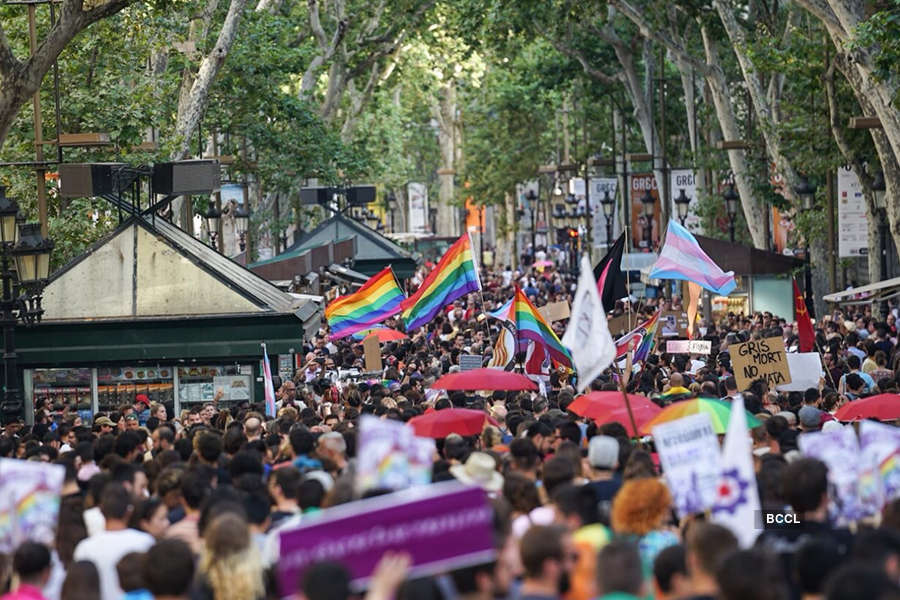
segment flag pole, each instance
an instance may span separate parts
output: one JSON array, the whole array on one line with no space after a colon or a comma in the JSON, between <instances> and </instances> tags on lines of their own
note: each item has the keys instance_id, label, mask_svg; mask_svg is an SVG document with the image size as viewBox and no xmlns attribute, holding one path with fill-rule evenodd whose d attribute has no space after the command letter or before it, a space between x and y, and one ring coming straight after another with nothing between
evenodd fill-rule
<instances>
[{"instance_id":1,"label":"flag pole","mask_svg":"<svg viewBox=\"0 0 900 600\"><path fill-rule=\"evenodd\" d=\"M820 362L831 383L834 390L837 390L837 386L834 381L831 372L828 368L824 361L824 355L819 344L817 340L814 341L816 349L819 354L820 358Z\"/></svg>"}]
</instances>

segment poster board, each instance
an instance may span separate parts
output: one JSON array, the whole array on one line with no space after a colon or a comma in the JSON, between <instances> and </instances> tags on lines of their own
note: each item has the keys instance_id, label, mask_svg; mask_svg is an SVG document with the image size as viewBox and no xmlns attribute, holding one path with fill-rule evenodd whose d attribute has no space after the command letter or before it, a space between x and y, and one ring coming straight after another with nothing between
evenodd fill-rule
<instances>
[{"instance_id":1,"label":"poster board","mask_svg":"<svg viewBox=\"0 0 900 600\"><path fill-rule=\"evenodd\" d=\"M570 314L570 307L567 301L564 300L548 304L538 309L538 311L545 320L549 323L569 318Z\"/></svg>"},{"instance_id":2,"label":"poster board","mask_svg":"<svg viewBox=\"0 0 900 600\"><path fill-rule=\"evenodd\" d=\"M673 311L671 310L662 312L660 320L662 337L687 337L688 317L686 311Z\"/></svg>"},{"instance_id":3,"label":"poster board","mask_svg":"<svg viewBox=\"0 0 900 600\"><path fill-rule=\"evenodd\" d=\"M699 413L658 425L651 430L658 453L666 482L671 492L676 511L680 517L701 512L710 508L715 504L717 497L717 487L721 470L720 465L720 451L717 438L709 414Z\"/></svg>"},{"instance_id":4,"label":"poster board","mask_svg":"<svg viewBox=\"0 0 900 600\"><path fill-rule=\"evenodd\" d=\"M0 551L11 554L25 540L37 541L52 546L55 541L61 493L65 477L65 470L63 466L39 462L10 459L0 459Z\"/></svg>"},{"instance_id":5,"label":"poster board","mask_svg":"<svg viewBox=\"0 0 900 600\"><path fill-rule=\"evenodd\" d=\"M734 346L728 346L738 388L741 391L747 390L754 381L761 378L766 380L771 388L791 383L791 375L786 356L784 343L782 337L772 337L750 341Z\"/></svg>"},{"instance_id":6,"label":"poster board","mask_svg":"<svg viewBox=\"0 0 900 600\"><path fill-rule=\"evenodd\" d=\"M668 340L666 346L666 352L672 354L702 354L707 355L711 353L711 346L712 342L708 340Z\"/></svg>"},{"instance_id":7,"label":"poster board","mask_svg":"<svg viewBox=\"0 0 900 600\"><path fill-rule=\"evenodd\" d=\"M459 361L460 371L468 371L482 367L483 359L481 355L459 354Z\"/></svg>"},{"instance_id":8,"label":"poster board","mask_svg":"<svg viewBox=\"0 0 900 600\"><path fill-rule=\"evenodd\" d=\"M365 359L366 371L369 372L382 371L382 362L380 344L377 335L370 335L363 340L364 355Z\"/></svg>"},{"instance_id":9,"label":"poster board","mask_svg":"<svg viewBox=\"0 0 900 600\"><path fill-rule=\"evenodd\" d=\"M656 180L652 173L631 174L629 196L631 205L630 209L631 221L631 236L633 249L639 252L652 252L659 244L661 228L661 209L659 199L659 192ZM645 221L643 215L643 204L641 200L647 190L654 199L654 211L651 221L651 238L650 243L644 238Z\"/></svg>"}]
</instances>

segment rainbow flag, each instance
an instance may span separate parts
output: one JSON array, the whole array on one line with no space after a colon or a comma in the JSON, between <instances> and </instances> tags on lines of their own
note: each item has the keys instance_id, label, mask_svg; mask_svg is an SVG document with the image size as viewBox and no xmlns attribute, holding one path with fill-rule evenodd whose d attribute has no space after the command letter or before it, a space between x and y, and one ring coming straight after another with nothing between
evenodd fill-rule
<instances>
[{"instance_id":1,"label":"rainbow flag","mask_svg":"<svg viewBox=\"0 0 900 600\"><path fill-rule=\"evenodd\" d=\"M723 272L702 249L694 236L685 228L671 219L666 233L665 242L656 261L651 268L649 277L653 279L675 279L691 281L716 294L727 297L736 287L733 272Z\"/></svg>"},{"instance_id":2,"label":"rainbow flag","mask_svg":"<svg viewBox=\"0 0 900 600\"><path fill-rule=\"evenodd\" d=\"M627 355L628 351L634 347L633 362L646 360L652 347L658 326L660 311L658 310L651 318L640 324L630 332L624 335L615 341L616 347L616 353L615 360L619 360Z\"/></svg>"},{"instance_id":3,"label":"rainbow flag","mask_svg":"<svg viewBox=\"0 0 900 600\"><path fill-rule=\"evenodd\" d=\"M521 289L516 285L516 292L513 301L512 310L517 331L517 340L521 344L528 340L534 341L537 345L545 348L554 362L572 369L572 362L571 355L547 322L540 314Z\"/></svg>"},{"instance_id":4,"label":"rainbow flag","mask_svg":"<svg viewBox=\"0 0 900 600\"><path fill-rule=\"evenodd\" d=\"M331 340L338 339L366 329L400 312L402 302L405 296L393 273L392 268L389 266L373 276L356 292L336 298L325 308L325 316L331 330Z\"/></svg>"},{"instance_id":5,"label":"rainbow flag","mask_svg":"<svg viewBox=\"0 0 900 600\"><path fill-rule=\"evenodd\" d=\"M414 330L430 322L444 306L471 292L479 291L481 286L477 268L471 246L471 242L468 234L463 234L444 254L438 264L428 275L418 290L401 304L407 332Z\"/></svg>"}]
</instances>

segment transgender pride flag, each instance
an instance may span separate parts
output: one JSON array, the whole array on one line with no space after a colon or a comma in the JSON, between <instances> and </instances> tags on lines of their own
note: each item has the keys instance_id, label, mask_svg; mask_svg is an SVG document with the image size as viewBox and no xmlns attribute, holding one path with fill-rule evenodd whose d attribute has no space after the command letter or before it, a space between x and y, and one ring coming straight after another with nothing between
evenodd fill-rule
<instances>
[{"instance_id":1,"label":"transgender pride flag","mask_svg":"<svg viewBox=\"0 0 900 600\"><path fill-rule=\"evenodd\" d=\"M276 417L276 404L274 387L270 364L265 343L262 344L263 354L264 394L265 400L265 408L266 416Z\"/></svg>"},{"instance_id":2,"label":"transgender pride flag","mask_svg":"<svg viewBox=\"0 0 900 600\"><path fill-rule=\"evenodd\" d=\"M670 219L664 244L656 261L652 267L649 276L656 279L677 279L691 281L712 292L722 296L728 296L736 287L733 272L723 272L704 252L695 238L688 230L673 220Z\"/></svg>"}]
</instances>

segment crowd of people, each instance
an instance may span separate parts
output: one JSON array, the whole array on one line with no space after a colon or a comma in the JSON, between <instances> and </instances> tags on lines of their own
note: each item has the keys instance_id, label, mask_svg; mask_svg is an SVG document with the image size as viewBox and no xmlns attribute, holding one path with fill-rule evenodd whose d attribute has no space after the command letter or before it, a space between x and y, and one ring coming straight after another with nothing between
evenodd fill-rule
<instances>
[{"instance_id":1,"label":"crowd of people","mask_svg":"<svg viewBox=\"0 0 900 600\"><path fill-rule=\"evenodd\" d=\"M648 598L795 599L900 599L900 499L890 499L879 517L844 529L829 521L830 487L826 465L797 451L799 433L843 426L831 415L843 404L874 393L898 392L900 362L895 313L876 319L868 313L836 313L818 321L816 336L828 371L818 387L782 394L758 380L747 390L737 389L728 348L744 340L779 335L790 349L797 344L792 322L771 314L729 315L701 324L700 333L713 347L700 369L684 355L668 355L659 343L628 386L662 405L699 395L731 400L738 396L762 424L750 431L759 492L763 509L790 509L800 518L797 527L761 529L755 546L743 549L732 531L699 514L677 519L651 439L630 437L622 423L597 423L567 410L576 396L572 372L551 368L542 392L439 393L429 387L441 375L459 370L459 355L481 355L488 362L500 324L485 315L511 297L516 282L538 305L572 298L574 279L552 269L522 273L506 268L482 273L483 292L458 300L429 325L398 341L383 344L383 373L364 373L363 345L349 338L330 341L326 325L305 347L306 361L290 380L275 379L277 415L266 418L264 405L208 403L175 416L172 406L158 405L141 396L114 412L86 416L51 399L35 407L34 424L8 423L0 437L0 457L62 464L66 472L54 542L27 541L0 559L0 579L7 598L60 600L177 599L248 600L291 597L319 600L354 598L569 600ZM358 424L362 414L405 422L427 411L455 407L483 410L492 419L478 436L453 435L437 440L431 478L435 482L454 479L484 488L493 511L494 560L423 577L410 577L410 557L398 552L384 554L365 590L354 587L345 564L321 561L306 570L294 589L276 589L280 533L321 517L329 508L388 492L384 489L358 490L354 484ZM650 315L659 308L680 308L676 298L618 303L614 314ZM619 389L609 371L591 383L593 390ZM564 320L552 324L562 334Z\"/></svg>"}]
</instances>

